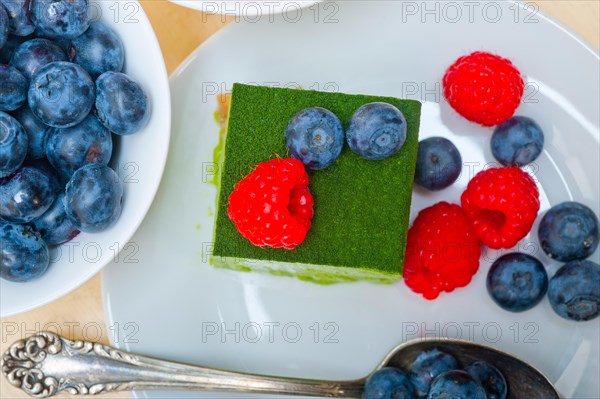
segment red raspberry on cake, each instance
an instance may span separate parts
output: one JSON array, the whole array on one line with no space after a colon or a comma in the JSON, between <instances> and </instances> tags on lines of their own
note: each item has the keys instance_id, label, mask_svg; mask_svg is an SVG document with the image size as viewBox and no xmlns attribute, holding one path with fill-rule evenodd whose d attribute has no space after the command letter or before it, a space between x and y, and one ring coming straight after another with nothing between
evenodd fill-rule
<instances>
[{"instance_id":1,"label":"red raspberry on cake","mask_svg":"<svg viewBox=\"0 0 600 399\"><path fill-rule=\"evenodd\" d=\"M535 183L529 174L516 167L506 167L489 169L478 173L469 183L461 198L462 205L478 237L484 244L493 249L510 248L514 246L529 233L540 209L539 193Z\"/></svg>"},{"instance_id":2,"label":"red raspberry on cake","mask_svg":"<svg viewBox=\"0 0 600 399\"><path fill-rule=\"evenodd\" d=\"M299 160L291 159L276 159L266 162L260 163L254 170L238 183L229 198L228 207L228 215L235 225L238 231L255 246L265 246L275 248L293 249L304 241L307 233L311 226L311 221L314 214L313 208L314 202L312 195L308 187L309 179L303 165Z\"/></svg>"},{"instance_id":3,"label":"red raspberry on cake","mask_svg":"<svg viewBox=\"0 0 600 399\"><path fill-rule=\"evenodd\" d=\"M467 286L478 269L481 250L479 242L463 210L458 205L441 202L421 211L408 231L406 256L403 274L404 281L409 288L415 292L422 294L424 298L431 300L437 298L441 292L450 292L457 288Z\"/></svg>"},{"instance_id":4,"label":"red raspberry on cake","mask_svg":"<svg viewBox=\"0 0 600 399\"><path fill-rule=\"evenodd\" d=\"M448 69L443 79L444 96L454 110L467 119L485 126L499 125L513 116L522 99L524 88L524 82L519 71L509 60L487 52L475 52L457 59Z\"/></svg>"}]
</instances>

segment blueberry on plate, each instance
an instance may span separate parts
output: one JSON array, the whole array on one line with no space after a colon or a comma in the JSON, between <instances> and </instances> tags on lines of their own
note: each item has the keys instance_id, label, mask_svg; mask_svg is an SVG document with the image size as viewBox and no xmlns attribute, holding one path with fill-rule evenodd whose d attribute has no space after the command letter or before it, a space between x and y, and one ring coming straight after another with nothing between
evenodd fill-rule
<instances>
[{"instance_id":1,"label":"blueberry on plate","mask_svg":"<svg viewBox=\"0 0 600 399\"><path fill-rule=\"evenodd\" d=\"M72 39L82 34L88 29L90 22L90 16L88 12L88 0L31 0L31 18L37 29L38 35L50 38L59 38Z\"/></svg>"},{"instance_id":2,"label":"blueberry on plate","mask_svg":"<svg viewBox=\"0 0 600 399\"><path fill-rule=\"evenodd\" d=\"M409 379L405 373L398 369L390 367L385 367L372 374L366 381L363 394L363 399L410 399L414 398L414 389Z\"/></svg>"},{"instance_id":3,"label":"blueberry on plate","mask_svg":"<svg viewBox=\"0 0 600 399\"><path fill-rule=\"evenodd\" d=\"M17 172L6 178L0 180L0 217L9 222L14 223L29 223L47 211L55 199L60 189L60 186L54 176L51 175L42 169L32 166L23 166Z\"/></svg>"},{"instance_id":4,"label":"blueberry on plate","mask_svg":"<svg viewBox=\"0 0 600 399\"><path fill-rule=\"evenodd\" d=\"M47 158L51 164L58 172L63 181L68 181L75 171L87 164L95 163L107 165L111 158L113 145L111 133L100 123L96 117L90 114L80 123L72 127L60 129L52 127L47 137L46 152Z\"/></svg>"},{"instance_id":5,"label":"blueberry on plate","mask_svg":"<svg viewBox=\"0 0 600 399\"><path fill-rule=\"evenodd\" d=\"M6 9L9 20L9 34L17 36L27 36L33 33L35 29L35 27L30 18L30 0L2 0L2 3Z\"/></svg>"},{"instance_id":6,"label":"blueberry on plate","mask_svg":"<svg viewBox=\"0 0 600 399\"><path fill-rule=\"evenodd\" d=\"M64 205L65 192L61 192L48 210L41 216L32 222L32 226L40 235L47 245L52 246L58 245L70 241L79 234L79 230L74 225L67 216Z\"/></svg>"},{"instance_id":7,"label":"blueberry on plate","mask_svg":"<svg viewBox=\"0 0 600 399\"><path fill-rule=\"evenodd\" d=\"M69 218L80 231L92 233L102 231L113 225L122 212L123 190L121 183L117 174L107 166L99 164L88 164L75 172L66 187L66 195L64 199L65 210Z\"/></svg>"},{"instance_id":8,"label":"blueberry on plate","mask_svg":"<svg viewBox=\"0 0 600 399\"><path fill-rule=\"evenodd\" d=\"M14 111L23 105L27 99L27 95L28 83L26 78L15 68L8 65L0 65L0 111Z\"/></svg>"},{"instance_id":9,"label":"blueberry on plate","mask_svg":"<svg viewBox=\"0 0 600 399\"><path fill-rule=\"evenodd\" d=\"M87 72L80 66L72 63L59 61L48 64L38 70L32 79L29 89L28 99L31 110L42 122L50 126L60 128L73 126L82 121L89 113L93 105L95 97L95 90L94 83Z\"/></svg>"},{"instance_id":10,"label":"blueberry on plate","mask_svg":"<svg viewBox=\"0 0 600 399\"><path fill-rule=\"evenodd\" d=\"M0 111L0 178L5 177L17 171L24 161L27 154L28 142L28 138L26 132L18 121L4 112Z\"/></svg>"},{"instance_id":11,"label":"blueberry on plate","mask_svg":"<svg viewBox=\"0 0 600 399\"><path fill-rule=\"evenodd\" d=\"M314 170L318 170L326 168L332 165L339 156L343 148L344 142L344 134L342 125L339 119L329 110L319 107L305 108L292 117L288 123L285 134L286 140L286 146L291 157L299 160L309 169Z\"/></svg>"},{"instance_id":12,"label":"blueberry on plate","mask_svg":"<svg viewBox=\"0 0 600 399\"><path fill-rule=\"evenodd\" d=\"M543 265L538 259L526 254L517 252L504 255L497 259L492 265L488 273L487 280L487 289L494 302L507 311L516 312L524 311L532 308L539 303L546 293L548 285L548 278L547 273Z\"/></svg>"},{"instance_id":13,"label":"blueberry on plate","mask_svg":"<svg viewBox=\"0 0 600 399\"><path fill-rule=\"evenodd\" d=\"M492 154L499 162L505 166L523 166L529 164L539 157L544 147L544 134L538 124L531 118L524 116L514 116L496 127L492 136L491 143Z\"/></svg>"},{"instance_id":14,"label":"blueberry on plate","mask_svg":"<svg viewBox=\"0 0 600 399\"><path fill-rule=\"evenodd\" d=\"M149 115L149 108L148 99L143 89L126 75L118 72L107 72L99 76L96 82L96 110L98 118L104 126L108 128L113 133L121 135L128 135L136 132L142 128L147 122Z\"/></svg>"},{"instance_id":15,"label":"blueberry on plate","mask_svg":"<svg viewBox=\"0 0 600 399\"><path fill-rule=\"evenodd\" d=\"M496 367L484 361L476 361L468 366L464 369L475 381L483 387L487 396L487 399L505 399L507 396L508 389L505 377L503 375Z\"/></svg>"},{"instance_id":16,"label":"blueberry on plate","mask_svg":"<svg viewBox=\"0 0 600 399\"><path fill-rule=\"evenodd\" d=\"M540 242L542 248L549 257L564 262L568 262L573 260L586 258L592 254L598 246L599 242L599 235L598 218L591 209L586 206L576 202L565 202L551 208L544 216L539 224L538 234Z\"/></svg>"},{"instance_id":17,"label":"blueberry on plate","mask_svg":"<svg viewBox=\"0 0 600 399\"><path fill-rule=\"evenodd\" d=\"M458 368L457 360L451 355L436 349L431 350L422 352L419 354L411 367L410 380L417 394L421 396L426 395L430 388L431 382L439 375L445 372Z\"/></svg>"},{"instance_id":18,"label":"blueberry on plate","mask_svg":"<svg viewBox=\"0 0 600 399\"><path fill-rule=\"evenodd\" d=\"M49 265L49 251L47 246L38 233L33 230L30 226L13 224L8 223L0 226L0 262L0 278L14 282L27 282L35 279L44 274Z\"/></svg>"},{"instance_id":19,"label":"blueberry on plate","mask_svg":"<svg viewBox=\"0 0 600 399\"><path fill-rule=\"evenodd\" d=\"M90 75L94 80L103 73L109 71L121 72L124 64L125 54L122 42L118 35L108 26L101 22L93 22L85 33L71 41L70 49L67 53L70 61L81 65Z\"/></svg>"},{"instance_id":20,"label":"blueberry on plate","mask_svg":"<svg viewBox=\"0 0 600 399\"><path fill-rule=\"evenodd\" d=\"M8 38L9 32L9 22L8 15L5 8L1 2L0 4L0 49L2 49L6 43Z\"/></svg>"},{"instance_id":21,"label":"blueberry on plate","mask_svg":"<svg viewBox=\"0 0 600 399\"><path fill-rule=\"evenodd\" d=\"M379 102L374 102L362 106L353 114L347 128L347 141L351 149L360 156L369 160L382 160L398 152L402 147L406 140L407 134L407 126L405 118L401 111L392 105L387 103Z\"/></svg>"},{"instance_id":22,"label":"blueberry on plate","mask_svg":"<svg viewBox=\"0 0 600 399\"><path fill-rule=\"evenodd\" d=\"M429 190L436 191L444 189L454 183L460 175L462 166L462 159L460 153L454 144L448 139L441 137L430 137L419 142L416 165L415 178L415 183Z\"/></svg>"},{"instance_id":23,"label":"blueberry on plate","mask_svg":"<svg viewBox=\"0 0 600 399\"><path fill-rule=\"evenodd\" d=\"M427 397L429 399L486 399L486 394L483 388L466 372L462 370L451 370L441 374L434 379L431 385L431 389Z\"/></svg>"},{"instance_id":24,"label":"blueberry on plate","mask_svg":"<svg viewBox=\"0 0 600 399\"><path fill-rule=\"evenodd\" d=\"M551 279L549 284L548 295L553 310L560 316L568 320L579 321L586 321L594 319L599 316L600 308L600 265L587 260L574 260L562 266Z\"/></svg>"},{"instance_id":25,"label":"blueberry on plate","mask_svg":"<svg viewBox=\"0 0 600 399\"><path fill-rule=\"evenodd\" d=\"M18 69L26 79L30 80L37 71L43 66L56 61L66 61L66 56L63 50L55 44L49 40L40 38L36 38L23 43L16 49L11 58L10 65Z\"/></svg>"},{"instance_id":26,"label":"blueberry on plate","mask_svg":"<svg viewBox=\"0 0 600 399\"><path fill-rule=\"evenodd\" d=\"M15 112L15 118L23 127L28 137L28 142L27 159L33 160L42 158L46 156L46 142L48 133L51 128L43 123L36 117L35 117L27 104Z\"/></svg>"}]
</instances>

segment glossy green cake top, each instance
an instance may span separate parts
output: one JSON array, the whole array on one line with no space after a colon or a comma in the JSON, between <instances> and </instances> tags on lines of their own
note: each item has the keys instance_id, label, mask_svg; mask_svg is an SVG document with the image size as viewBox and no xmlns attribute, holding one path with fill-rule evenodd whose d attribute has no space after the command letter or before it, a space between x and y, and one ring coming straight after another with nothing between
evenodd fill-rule
<instances>
[{"instance_id":1,"label":"glossy green cake top","mask_svg":"<svg viewBox=\"0 0 600 399\"><path fill-rule=\"evenodd\" d=\"M417 150L421 105L418 101L384 97L263 87L234 84L225 147L225 158L222 166L213 255L230 258L349 267L374 270L387 274L401 274L403 264ZM402 111L407 121L407 139L401 150L393 156L381 161L367 161L350 150L347 144L335 164L324 170L309 172L310 180L309 186L315 201L315 213L312 226L304 242L293 250L260 248L254 246L240 235L227 215L228 199L236 184L259 163L278 157L287 157L285 142L285 129L290 118L304 108L318 106L328 109L337 115L345 127L355 111L364 104L378 101L390 103Z\"/></svg>"}]
</instances>

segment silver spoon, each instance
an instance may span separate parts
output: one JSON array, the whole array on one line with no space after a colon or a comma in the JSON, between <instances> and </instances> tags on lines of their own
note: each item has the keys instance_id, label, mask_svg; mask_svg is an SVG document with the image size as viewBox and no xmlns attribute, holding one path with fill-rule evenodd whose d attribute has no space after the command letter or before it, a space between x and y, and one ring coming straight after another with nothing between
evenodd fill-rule
<instances>
[{"instance_id":1,"label":"silver spoon","mask_svg":"<svg viewBox=\"0 0 600 399\"><path fill-rule=\"evenodd\" d=\"M101 344L84 341L71 341L50 332L42 332L14 343L1 359L2 372L11 384L32 396L43 398L64 393L79 395L92 395L117 391L142 390L190 390L330 397L360 398L366 378L348 381L324 381L251 375L170 362L129 353ZM461 340L435 339L417 339L405 343L392 350L374 371L389 365L407 370L421 351L436 348L454 355L461 364L465 365L477 360L488 361L500 369L507 379L509 390L508 398L559 399L559 395L547 378L532 366L508 354L489 347Z\"/></svg>"}]
</instances>

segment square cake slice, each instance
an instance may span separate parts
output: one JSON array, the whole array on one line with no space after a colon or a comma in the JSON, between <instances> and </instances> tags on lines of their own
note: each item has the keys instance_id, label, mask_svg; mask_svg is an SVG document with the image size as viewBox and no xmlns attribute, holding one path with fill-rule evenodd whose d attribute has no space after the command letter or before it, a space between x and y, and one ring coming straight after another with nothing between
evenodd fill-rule
<instances>
[{"instance_id":1,"label":"square cake slice","mask_svg":"<svg viewBox=\"0 0 600 399\"><path fill-rule=\"evenodd\" d=\"M214 266L247 271L260 271L292 276L305 280L326 284L344 281L364 280L389 283L396 281L401 277L404 260L413 182L417 152L421 105L418 101L374 96L263 87L234 84L233 89L226 135L224 157L220 170L220 183L212 257L211 261ZM279 157L286 158L285 132L288 121L299 111L305 108L318 106L333 111L345 127L358 107L371 102L385 102L393 105L403 112L407 123L407 139L400 151L389 158L379 161L365 160L353 152L346 143L340 156L332 166L318 171L309 171L309 186L315 201L312 225L303 243L292 250L256 247L240 235L227 213L228 199L236 184L258 164Z\"/></svg>"}]
</instances>

